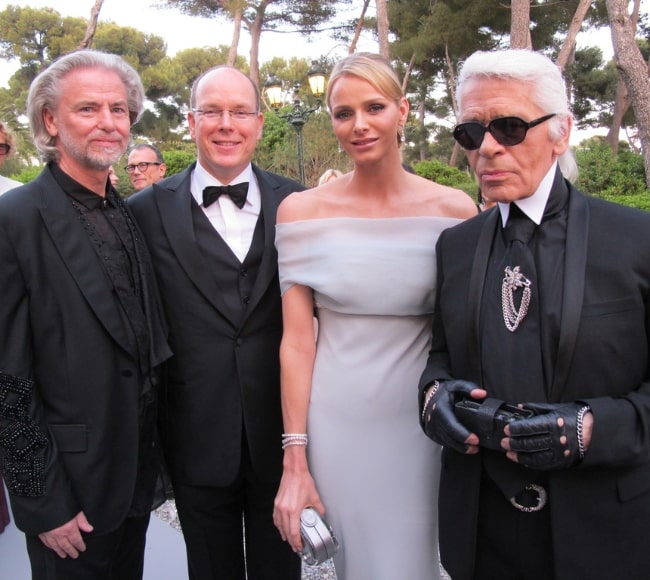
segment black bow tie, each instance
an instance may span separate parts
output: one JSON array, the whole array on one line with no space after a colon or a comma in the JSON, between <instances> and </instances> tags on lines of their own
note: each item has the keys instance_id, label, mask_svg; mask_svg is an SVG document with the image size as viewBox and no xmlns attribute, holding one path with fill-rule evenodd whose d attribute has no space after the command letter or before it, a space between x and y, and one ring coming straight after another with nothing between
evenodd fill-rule
<instances>
[{"instance_id":1,"label":"black bow tie","mask_svg":"<svg viewBox=\"0 0 650 580\"><path fill-rule=\"evenodd\" d=\"M219 186L209 186L203 189L203 205L206 208L217 200L220 195L228 195L237 206L242 209L246 201L249 184L247 181L233 185Z\"/></svg>"}]
</instances>

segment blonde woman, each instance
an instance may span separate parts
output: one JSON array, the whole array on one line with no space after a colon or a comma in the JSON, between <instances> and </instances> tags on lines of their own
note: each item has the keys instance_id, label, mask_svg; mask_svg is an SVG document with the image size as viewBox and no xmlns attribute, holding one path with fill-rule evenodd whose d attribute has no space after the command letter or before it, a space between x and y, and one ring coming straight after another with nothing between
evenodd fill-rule
<instances>
[{"instance_id":1,"label":"blonde woman","mask_svg":"<svg viewBox=\"0 0 650 580\"><path fill-rule=\"evenodd\" d=\"M409 108L396 75L388 62L377 54L357 53L337 63L330 78L327 101L336 138L355 163L352 171L315 189L290 195L279 207L276 241L279 255L284 327L281 349L282 398L285 438L284 469L273 518L282 535L296 551L302 549L298 519L304 506L314 506L331 524L342 546L334 559L338 580L430 580L438 577L437 528L437 486L440 449L419 431L416 388L428 354L435 292L435 244L440 231L476 214L476 206L465 193L415 176L403 169L400 149ZM312 316L315 307L319 318L318 335L315 340Z\"/></svg>"}]
</instances>

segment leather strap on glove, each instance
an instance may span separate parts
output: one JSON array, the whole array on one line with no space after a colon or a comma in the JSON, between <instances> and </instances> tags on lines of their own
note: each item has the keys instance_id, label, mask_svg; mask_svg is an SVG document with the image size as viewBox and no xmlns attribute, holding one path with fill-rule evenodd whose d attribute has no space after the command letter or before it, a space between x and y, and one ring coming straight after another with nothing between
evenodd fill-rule
<instances>
[{"instance_id":1,"label":"leather strap on glove","mask_svg":"<svg viewBox=\"0 0 650 580\"><path fill-rule=\"evenodd\" d=\"M515 421L509 424L510 436L509 442L511 451L517 452L517 461L523 466L539 470L552 470L570 468L584 459L585 451L582 429L584 415L590 410L589 406L583 403L540 404L534 403L526 403L523 407L536 412L533 417Z\"/></svg>"},{"instance_id":2,"label":"leather strap on glove","mask_svg":"<svg viewBox=\"0 0 650 580\"><path fill-rule=\"evenodd\" d=\"M454 412L455 404L463 398L467 398L472 390L481 388L474 383L461 380L447 380L443 381L435 381L425 400L421 416L422 427L426 435L437 443L446 447L451 448L461 453L465 453L468 446L464 443L471 433L457 418Z\"/></svg>"}]
</instances>

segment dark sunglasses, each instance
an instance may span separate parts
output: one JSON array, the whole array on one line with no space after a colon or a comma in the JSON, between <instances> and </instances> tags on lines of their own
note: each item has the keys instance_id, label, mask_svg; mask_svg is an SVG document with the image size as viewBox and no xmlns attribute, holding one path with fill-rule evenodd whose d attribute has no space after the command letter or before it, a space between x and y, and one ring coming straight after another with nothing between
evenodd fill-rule
<instances>
[{"instance_id":1,"label":"dark sunglasses","mask_svg":"<svg viewBox=\"0 0 650 580\"><path fill-rule=\"evenodd\" d=\"M503 117L494 119L486 126L478 122L467 122L456 125L453 132L453 136L460 146L467 150L476 150L481 146L486 132L490 132L493 138L500 144L506 146L512 146L517 145L524 141L527 134L528 130L552 118L556 114L548 114L532 121L527 122L517 117Z\"/></svg>"}]
</instances>

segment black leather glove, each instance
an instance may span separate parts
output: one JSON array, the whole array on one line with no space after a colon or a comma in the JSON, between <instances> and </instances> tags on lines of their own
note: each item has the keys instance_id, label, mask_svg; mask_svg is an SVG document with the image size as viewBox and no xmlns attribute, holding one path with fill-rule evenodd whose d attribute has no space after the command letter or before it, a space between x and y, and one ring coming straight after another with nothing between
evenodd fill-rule
<instances>
[{"instance_id":1,"label":"black leather glove","mask_svg":"<svg viewBox=\"0 0 650 580\"><path fill-rule=\"evenodd\" d=\"M480 387L474 383L462 380L447 380L439 382L435 394L425 401L424 408L422 412L422 427L426 435L440 445L451 448L461 453L466 453L467 446L464 442L471 433L457 418L454 412L455 403L469 396L471 391Z\"/></svg>"},{"instance_id":2,"label":"black leather glove","mask_svg":"<svg viewBox=\"0 0 650 580\"><path fill-rule=\"evenodd\" d=\"M582 420L589 407L583 403L562 403L558 404L526 403L523 408L534 410L535 415L530 418L517 420L509 424L510 432L510 449L518 454L518 462L525 467L540 470L554 470L572 467L581 461L584 455L584 446L582 442Z\"/></svg>"}]
</instances>

